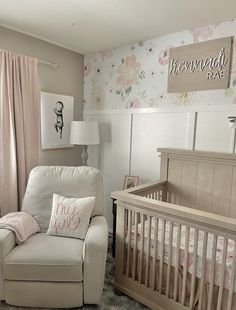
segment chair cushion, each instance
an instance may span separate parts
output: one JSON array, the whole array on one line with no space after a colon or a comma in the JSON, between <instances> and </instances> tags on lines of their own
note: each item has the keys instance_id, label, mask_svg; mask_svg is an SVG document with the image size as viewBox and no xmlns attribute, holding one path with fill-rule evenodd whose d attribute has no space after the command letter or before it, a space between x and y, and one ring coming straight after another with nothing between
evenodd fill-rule
<instances>
[{"instance_id":1,"label":"chair cushion","mask_svg":"<svg viewBox=\"0 0 236 310\"><path fill-rule=\"evenodd\" d=\"M26 242L14 248L4 260L3 269L3 273L4 279L11 280L40 281L64 281L62 282L74 281L79 282L83 280L82 272L83 256L83 241L78 239L53 236L42 233L37 233L29 238Z\"/></svg>"},{"instance_id":2,"label":"chair cushion","mask_svg":"<svg viewBox=\"0 0 236 310\"><path fill-rule=\"evenodd\" d=\"M32 168L29 178L22 206L22 210L31 214L37 221L42 232L46 232L48 228L51 214L52 206L53 192L66 197L81 198L92 196L95 196L95 205L91 216L99 215L103 215L103 181L102 174L99 170L95 168L82 166L78 167L43 166Z\"/></svg>"}]
</instances>

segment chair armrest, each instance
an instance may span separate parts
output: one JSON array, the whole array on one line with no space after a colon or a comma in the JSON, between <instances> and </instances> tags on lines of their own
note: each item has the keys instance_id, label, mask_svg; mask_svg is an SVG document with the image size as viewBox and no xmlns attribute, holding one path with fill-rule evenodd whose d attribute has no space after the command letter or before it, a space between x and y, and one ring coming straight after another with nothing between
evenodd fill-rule
<instances>
[{"instance_id":1,"label":"chair armrest","mask_svg":"<svg viewBox=\"0 0 236 310\"><path fill-rule=\"evenodd\" d=\"M108 240L108 229L106 219L102 216L97 216L92 218L90 225L87 232L84 244L83 254L84 268L84 304L100 304L102 296L104 281L106 261L107 250Z\"/></svg>"},{"instance_id":2,"label":"chair armrest","mask_svg":"<svg viewBox=\"0 0 236 310\"><path fill-rule=\"evenodd\" d=\"M0 300L5 300L5 294L3 272L3 263L4 259L8 254L16 245L15 236L13 232L9 230L5 229L0 229Z\"/></svg>"}]
</instances>

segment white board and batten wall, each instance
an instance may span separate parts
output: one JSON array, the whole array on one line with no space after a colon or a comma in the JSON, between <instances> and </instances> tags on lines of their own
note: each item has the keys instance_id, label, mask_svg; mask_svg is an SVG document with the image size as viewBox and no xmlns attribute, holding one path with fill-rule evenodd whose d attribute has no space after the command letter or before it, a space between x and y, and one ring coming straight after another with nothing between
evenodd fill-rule
<instances>
[{"instance_id":1,"label":"white board and batten wall","mask_svg":"<svg viewBox=\"0 0 236 310\"><path fill-rule=\"evenodd\" d=\"M159 147L166 147L231 153L235 153L235 129L229 128L228 116L236 116L236 105L218 105L200 106L195 106L170 108L148 109L116 110L91 111L84 111L84 120L97 120L99 124L100 136L101 142L99 146L93 146L89 147L89 157L88 164L98 168L103 171L104 175L105 201L105 215L107 219L110 231L112 228L112 202L109 195L113 191L122 189L125 175L135 175L140 176L141 183L159 178L159 170L160 160L156 149Z\"/></svg>"},{"instance_id":2,"label":"white board and batten wall","mask_svg":"<svg viewBox=\"0 0 236 310\"><path fill-rule=\"evenodd\" d=\"M112 201L110 197L111 192L115 190L120 190L122 187L124 175L128 174L129 169L130 137L131 119L129 114L85 114L83 119L91 120L95 120L99 122L100 145L90 146L88 148L89 157L88 160L88 165L98 168L103 172L104 176L105 211L105 215L110 229L112 228Z\"/></svg>"}]
</instances>

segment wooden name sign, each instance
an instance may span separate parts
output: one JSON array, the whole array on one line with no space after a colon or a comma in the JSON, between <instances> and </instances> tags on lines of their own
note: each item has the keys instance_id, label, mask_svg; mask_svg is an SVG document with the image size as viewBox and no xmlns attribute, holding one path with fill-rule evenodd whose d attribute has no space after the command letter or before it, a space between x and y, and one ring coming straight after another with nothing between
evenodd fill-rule
<instances>
[{"instance_id":1,"label":"wooden name sign","mask_svg":"<svg viewBox=\"0 0 236 310\"><path fill-rule=\"evenodd\" d=\"M224 89L229 87L230 80L232 47L233 37L227 37L225 38L219 39L173 48L170 49L169 58L168 81L168 86L167 93L215 89Z\"/></svg>"}]
</instances>

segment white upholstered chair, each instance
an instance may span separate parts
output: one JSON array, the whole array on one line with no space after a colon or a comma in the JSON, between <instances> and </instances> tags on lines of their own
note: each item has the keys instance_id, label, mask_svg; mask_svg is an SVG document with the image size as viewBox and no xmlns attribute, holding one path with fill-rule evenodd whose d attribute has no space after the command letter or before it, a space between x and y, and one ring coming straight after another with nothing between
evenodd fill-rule
<instances>
[{"instance_id":1,"label":"white upholstered chair","mask_svg":"<svg viewBox=\"0 0 236 310\"><path fill-rule=\"evenodd\" d=\"M106 221L103 215L103 185L101 172L95 168L85 167L36 167L31 171L23 203L22 210L31 214L39 224L41 231L30 237L24 244L16 246L13 232L0 228L0 300L6 300L7 304L32 307L50 307L61 308L78 307L84 304L99 304L102 297L106 258L108 233ZM85 240L47 235L46 233L49 223L51 212L53 192L68 197L80 197L95 196L95 204L90 225Z\"/></svg>"}]
</instances>

